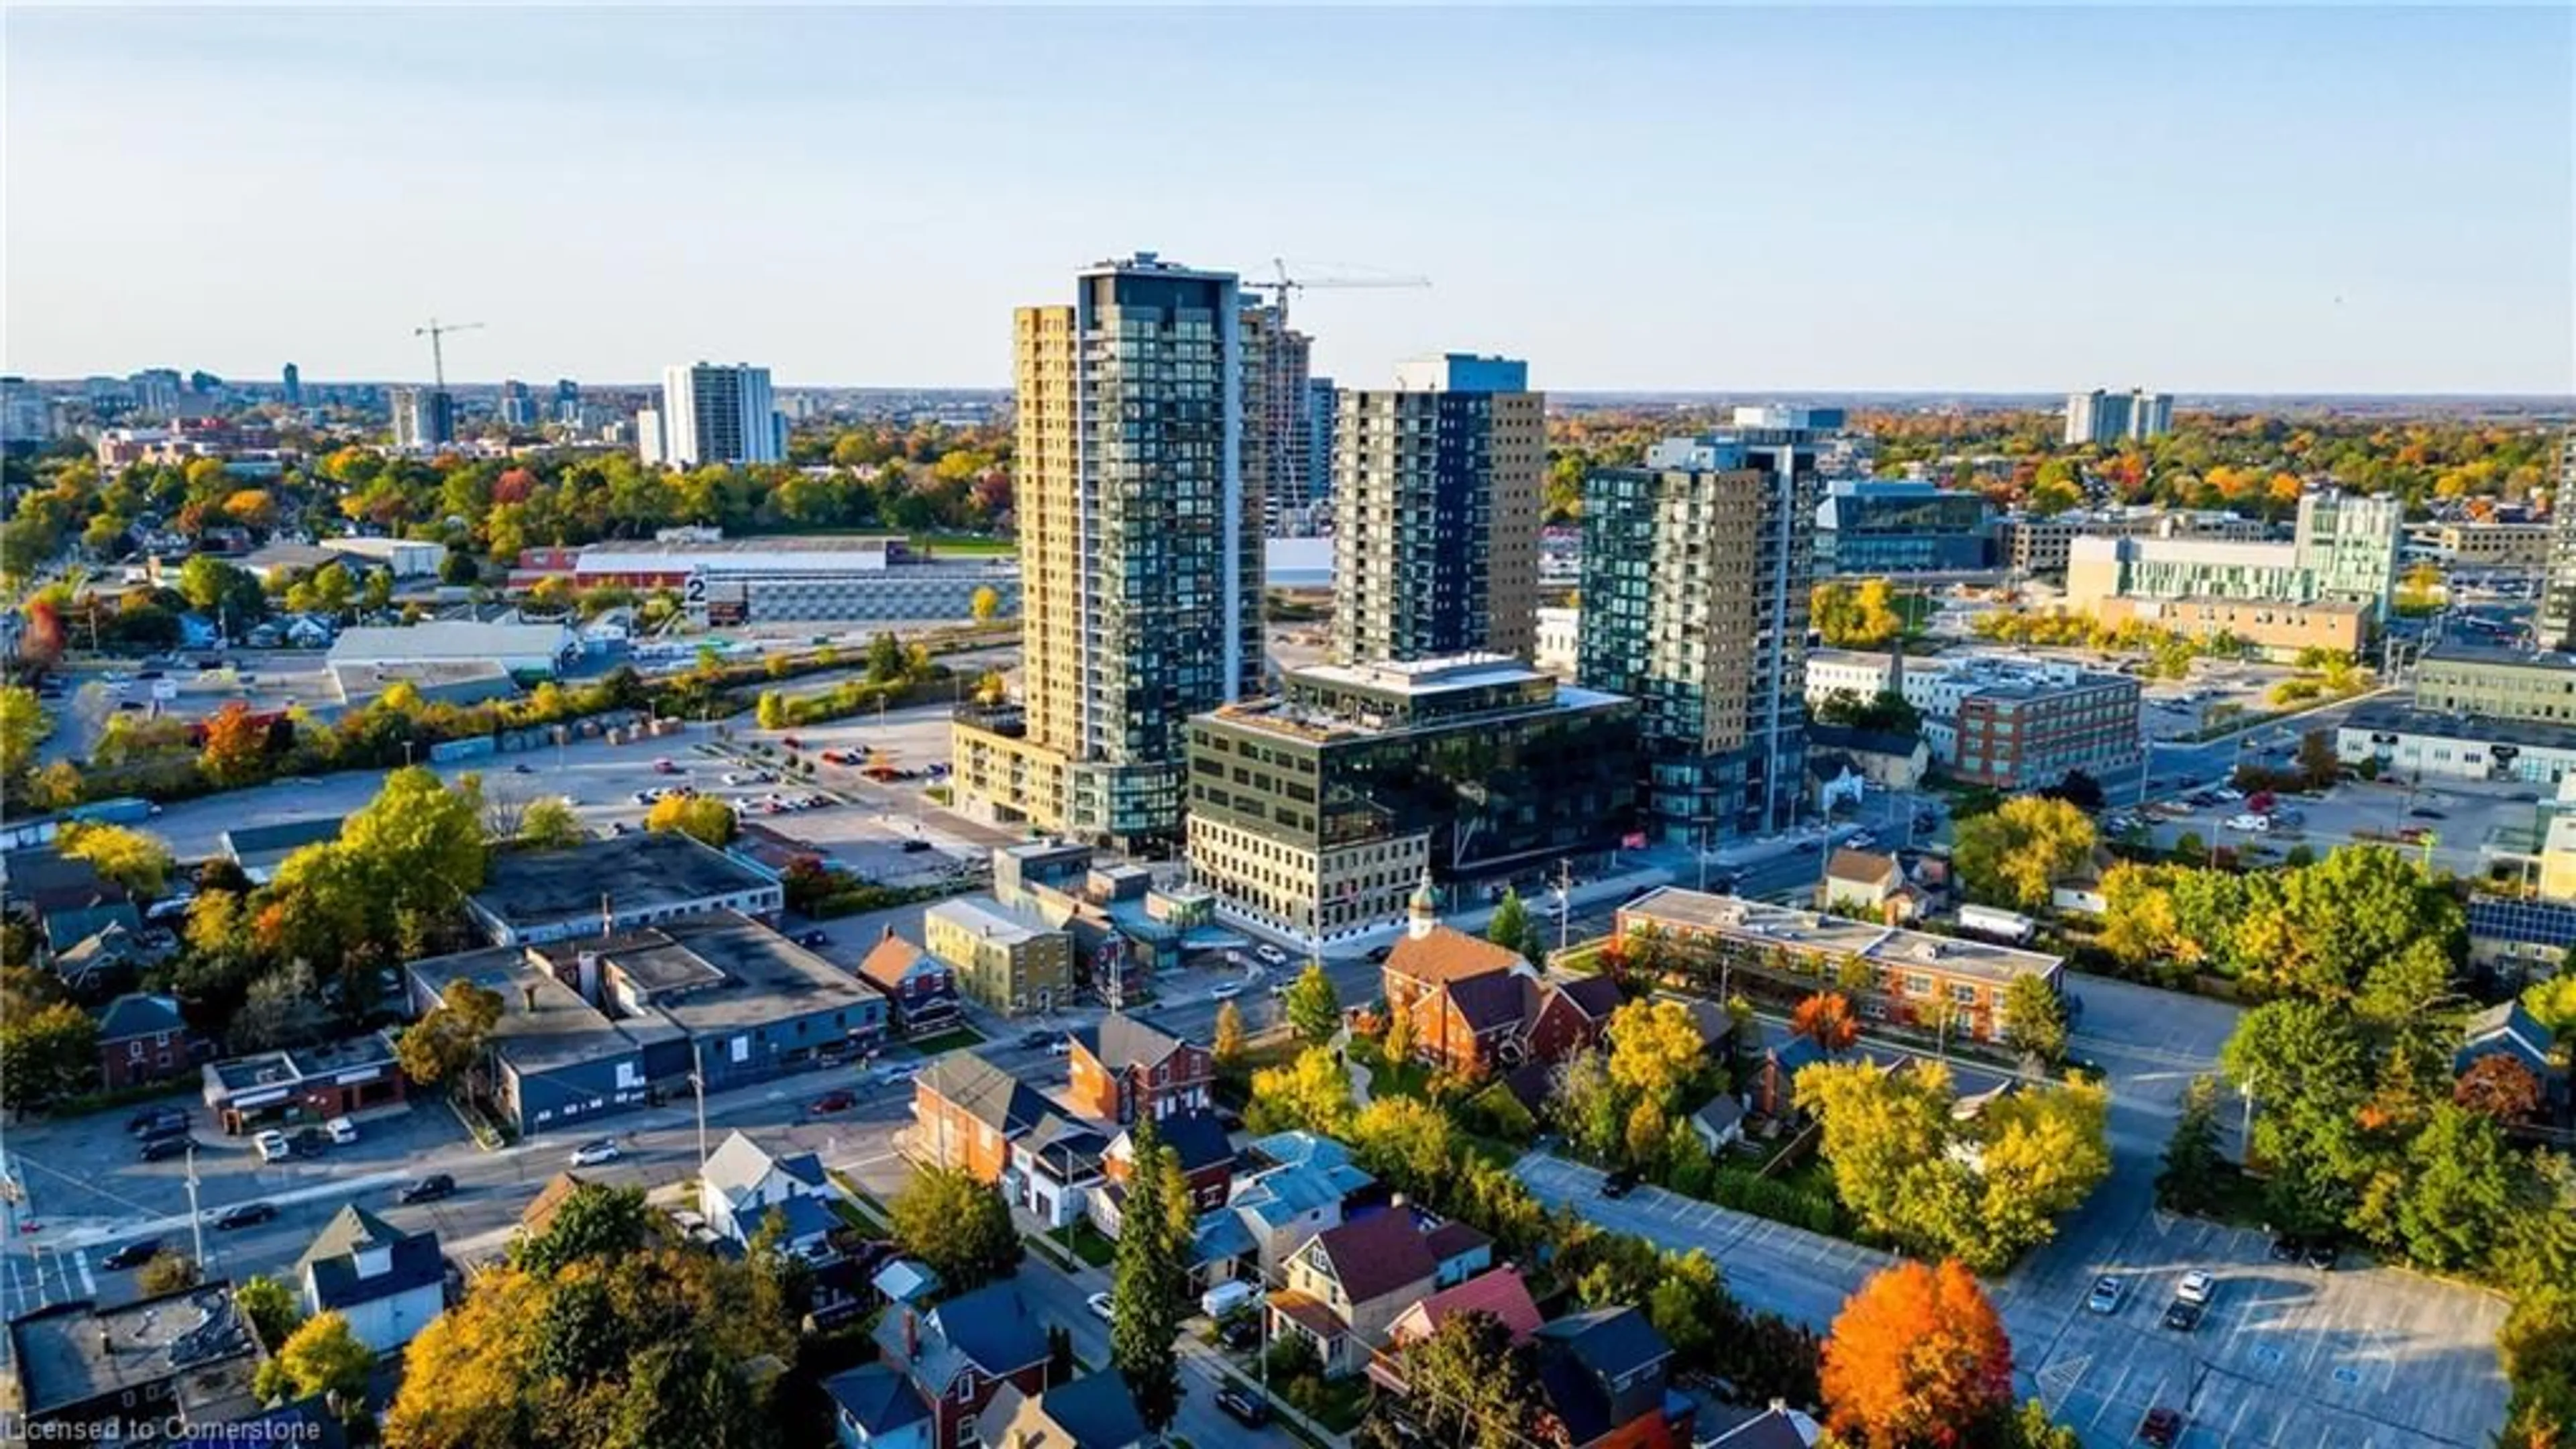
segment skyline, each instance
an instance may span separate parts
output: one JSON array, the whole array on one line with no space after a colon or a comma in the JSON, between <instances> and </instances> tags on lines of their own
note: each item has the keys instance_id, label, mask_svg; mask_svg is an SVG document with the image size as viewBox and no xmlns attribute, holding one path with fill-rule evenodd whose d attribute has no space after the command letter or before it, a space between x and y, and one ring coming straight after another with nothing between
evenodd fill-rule
<instances>
[{"instance_id":1,"label":"skyline","mask_svg":"<svg viewBox=\"0 0 2576 1449\"><path fill-rule=\"evenodd\" d=\"M167 365L264 380L293 360L309 379L426 380L428 348L410 330L431 315L489 324L451 344L451 376L648 380L675 361L767 365L782 387L1008 387L1010 307L1068 300L1077 268L1142 249L1200 267L1426 273L1429 291L1301 292L1291 315L1317 338L1315 369L1346 387L1386 386L1398 357L1455 349L1524 357L1547 392L2056 393L2097 386L2191 393L2576 393L2576 20L2534 11L1984 11L1458 12L454 12L423 28L416 12L11 12L6 63L11 203L1 370L48 378Z\"/></svg>"}]
</instances>

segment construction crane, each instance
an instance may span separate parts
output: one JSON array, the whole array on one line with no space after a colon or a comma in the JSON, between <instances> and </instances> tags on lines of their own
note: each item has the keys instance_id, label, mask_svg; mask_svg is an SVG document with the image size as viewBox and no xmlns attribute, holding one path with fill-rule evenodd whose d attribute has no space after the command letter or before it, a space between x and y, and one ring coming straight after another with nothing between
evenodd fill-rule
<instances>
[{"instance_id":1,"label":"construction crane","mask_svg":"<svg viewBox=\"0 0 2576 1449\"><path fill-rule=\"evenodd\" d=\"M442 339L445 334L457 331L479 329L487 325L479 322L456 324L443 324L433 317L427 324L415 329L415 336L426 336L431 340L433 354L434 386L444 392L444 379Z\"/></svg>"},{"instance_id":2,"label":"construction crane","mask_svg":"<svg viewBox=\"0 0 2576 1449\"><path fill-rule=\"evenodd\" d=\"M1284 259L1272 258L1277 280L1245 282L1241 285L1248 290L1275 292L1274 304L1284 327L1287 318L1289 294L1293 291L1316 289L1406 288L1427 288L1431 286L1430 278L1418 275L1390 274L1375 276L1346 275L1340 276L1292 276Z\"/></svg>"}]
</instances>

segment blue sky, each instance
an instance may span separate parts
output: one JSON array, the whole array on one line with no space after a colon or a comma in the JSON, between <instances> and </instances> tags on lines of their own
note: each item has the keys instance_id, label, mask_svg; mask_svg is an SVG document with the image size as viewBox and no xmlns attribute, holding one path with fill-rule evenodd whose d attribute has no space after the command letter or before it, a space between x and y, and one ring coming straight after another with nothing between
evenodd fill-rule
<instances>
[{"instance_id":1,"label":"blue sky","mask_svg":"<svg viewBox=\"0 0 2576 1449\"><path fill-rule=\"evenodd\" d=\"M5 369L44 377L169 365L264 377L292 358L308 378L425 376L413 325L432 314L490 324L451 347L455 376L640 380L690 357L766 362L781 384L1006 385L1011 305L1066 300L1078 265L1144 247L1201 266L1418 271L1431 289L1307 293L1295 305L1325 371L1368 385L1410 353L1463 348L1523 355L1543 388L2048 390L2137 384L2187 391L2576 392L2576 24L2565 9L1041 10L7 11L5 18Z\"/></svg>"}]
</instances>

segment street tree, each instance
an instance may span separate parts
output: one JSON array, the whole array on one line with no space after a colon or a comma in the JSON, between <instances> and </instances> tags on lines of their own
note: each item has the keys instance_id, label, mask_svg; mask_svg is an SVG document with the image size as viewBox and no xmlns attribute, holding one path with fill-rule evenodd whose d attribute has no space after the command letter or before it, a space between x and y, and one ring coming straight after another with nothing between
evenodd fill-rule
<instances>
[{"instance_id":1,"label":"street tree","mask_svg":"<svg viewBox=\"0 0 2576 1449\"><path fill-rule=\"evenodd\" d=\"M1964 1430L2007 1411L2011 1403L2012 1348L2000 1319L1965 1266L1948 1260L1935 1267L1908 1261L1876 1274L1844 1305L1824 1346L1821 1381L1832 1429L1874 1449L1900 1449L1964 1443Z\"/></svg>"},{"instance_id":2,"label":"street tree","mask_svg":"<svg viewBox=\"0 0 2576 1449\"><path fill-rule=\"evenodd\" d=\"M520 1236L511 1248L511 1264L539 1274L554 1274L579 1261L606 1262L643 1251L660 1239L659 1217L648 1205L642 1188L584 1181L562 1201L542 1232Z\"/></svg>"},{"instance_id":3,"label":"street tree","mask_svg":"<svg viewBox=\"0 0 2576 1449\"><path fill-rule=\"evenodd\" d=\"M1215 1020L1211 1051L1215 1067L1220 1071L1230 1071L1240 1062L1245 1046L1245 1026L1242 1013L1236 1002L1229 1000L1221 1005Z\"/></svg>"},{"instance_id":4,"label":"street tree","mask_svg":"<svg viewBox=\"0 0 2576 1449\"><path fill-rule=\"evenodd\" d=\"M472 981L458 977L443 988L438 1003L402 1032L396 1043L397 1060L408 1078L425 1085L460 1079L478 1059L505 1006L499 994Z\"/></svg>"},{"instance_id":5,"label":"street tree","mask_svg":"<svg viewBox=\"0 0 2576 1449\"><path fill-rule=\"evenodd\" d=\"M302 1309L294 1291L275 1278L264 1275L252 1275L239 1283L234 1290L235 1305L249 1321L262 1345L268 1352L275 1353L303 1321Z\"/></svg>"},{"instance_id":6,"label":"street tree","mask_svg":"<svg viewBox=\"0 0 2576 1449\"><path fill-rule=\"evenodd\" d=\"M328 1310L309 1319L293 1330L273 1355L259 1366L252 1392L270 1405L323 1394L334 1406L354 1404L365 1392L375 1366L376 1354L356 1335L344 1314Z\"/></svg>"},{"instance_id":7,"label":"street tree","mask_svg":"<svg viewBox=\"0 0 2576 1449\"><path fill-rule=\"evenodd\" d=\"M970 613L976 623L987 623L999 614L1002 601L998 592L990 586L978 586L970 599Z\"/></svg>"},{"instance_id":8,"label":"street tree","mask_svg":"<svg viewBox=\"0 0 2576 1449\"><path fill-rule=\"evenodd\" d=\"M1130 1392L1141 1420L1150 1432L1160 1434L1177 1414L1180 1389L1176 1344L1187 1283L1189 1245L1186 1206L1176 1211L1165 1195L1176 1161L1161 1141L1151 1113L1141 1113L1132 1132L1135 1170L1129 1181L1113 1273L1110 1358Z\"/></svg>"},{"instance_id":9,"label":"street tree","mask_svg":"<svg viewBox=\"0 0 2576 1449\"><path fill-rule=\"evenodd\" d=\"M34 758L36 749L51 727L36 692L22 685L0 686L0 765L14 771L26 768Z\"/></svg>"},{"instance_id":10,"label":"street tree","mask_svg":"<svg viewBox=\"0 0 2576 1449\"><path fill-rule=\"evenodd\" d=\"M13 1013L0 1021L0 1101L16 1114L87 1090L98 1063L96 1020L71 1002L55 1002L29 1014Z\"/></svg>"},{"instance_id":11,"label":"street tree","mask_svg":"<svg viewBox=\"0 0 2576 1449\"><path fill-rule=\"evenodd\" d=\"M518 841L525 847L542 850L566 848L581 843L588 836L572 809L559 798L549 796L540 798L530 803L519 820Z\"/></svg>"},{"instance_id":12,"label":"street tree","mask_svg":"<svg viewBox=\"0 0 2576 1449\"><path fill-rule=\"evenodd\" d=\"M788 727L790 721L786 699L778 691L764 690L759 694L755 709L756 726L763 730L780 730Z\"/></svg>"},{"instance_id":13,"label":"street tree","mask_svg":"<svg viewBox=\"0 0 2576 1449\"><path fill-rule=\"evenodd\" d=\"M1687 1006L1675 999L1640 999L1625 1003L1613 1013L1607 1029L1610 1046L1607 1065L1612 1081L1640 1102L1667 1116L1679 1107L1684 1089L1700 1071L1704 1060L1699 1029Z\"/></svg>"},{"instance_id":14,"label":"street tree","mask_svg":"<svg viewBox=\"0 0 2576 1449\"><path fill-rule=\"evenodd\" d=\"M716 797L668 795L655 802L649 809L645 824L649 831L684 833L711 847L721 848L733 838L737 825L735 817L724 801Z\"/></svg>"},{"instance_id":15,"label":"street tree","mask_svg":"<svg viewBox=\"0 0 2576 1449\"><path fill-rule=\"evenodd\" d=\"M2203 1213L2216 1205L2226 1164L2221 1152L2218 1116L2218 1085L2214 1078L2202 1075L2186 1087L2156 1182L2158 1204L2174 1212Z\"/></svg>"},{"instance_id":16,"label":"street tree","mask_svg":"<svg viewBox=\"0 0 2576 1449\"><path fill-rule=\"evenodd\" d=\"M1527 1345L1515 1345L1511 1331L1489 1312L1470 1310L1447 1316L1431 1334L1408 1345L1402 1355L1408 1405L1417 1408L1429 1441L1466 1449L1519 1449L1540 1439L1534 1431L1540 1408L1537 1365Z\"/></svg>"},{"instance_id":17,"label":"street tree","mask_svg":"<svg viewBox=\"0 0 2576 1449\"><path fill-rule=\"evenodd\" d=\"M1980 900L2017 910L2038 911L2049 906L2053 886L2089 862L2095 842L2094 823L2069 801L2026 795L2008 800L1993 812L1956 823L1953 861L1969 893Z\"/></svg>"},{"instance_id":18,"label":"street tree","mask_svg":"<svg viewBox=\"0 0 2576 1449\"><path fill-rule=\"evenodd\" d=\"M1285 1015L1298 1036L1309 1044L1319 1045L1331 1040L1341 1028L1341 1015L1338 994L1320 962L1311 960L1290 987L1285 1000Z\"/></svg>"},{"instance_id":19,"label":"street tree","mask_svg":"<svg viewBox=\"0 0 2576 1449\"><path fill-rule=\"evenodd\" d=\"M1851 1047L1859 1036L1859 1025L1847 998L1837 992L1818 992L1803 998L1793 1010L1790 1025L1792 1034L1806 1038L1828 1053L1839 1053Z\"/></svg>"},{"instance_id":20,"label":"street tree","mask_svg":"<svg viewBox=\"0 0 2576 1449\"><path fill-rule=\"evenodd\" d=\"M918 1170L889 1206L894 1235L908 1253L929 1265L953 1291L963 1292L996 1278L1017 1263L1022 1249L1007 1208L997 1191L962 1170L931 1167Z\"/></svg>"},{"instance_id":21,"label":"street tree","mask_svg":"<svg viewBox=\"0 0 2576 1449\"><path fill-rule=\"evenodd\" d=\"M2053 1066L2064 1059L2068 1040L2068 1028L2063 1001L2049 981L2033 974L2015 977L2006 990L2004 1005L2004 1040L2015 1048Z\"/></svg>"}]
</instances>

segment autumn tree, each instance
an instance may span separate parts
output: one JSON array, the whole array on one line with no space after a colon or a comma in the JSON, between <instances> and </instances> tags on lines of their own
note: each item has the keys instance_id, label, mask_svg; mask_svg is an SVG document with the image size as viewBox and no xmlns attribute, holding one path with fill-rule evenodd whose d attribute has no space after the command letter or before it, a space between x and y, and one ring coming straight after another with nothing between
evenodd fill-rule
<instances>
[{"instance_id":1,"label":"autumn tree","mask_svg":"<svg viewBox=\"0 0 2576 1449\"><path fill-rule=\"evenodd\" d=\"M2158 1203L2173 1212L2203 1213L2217 1204L2221 1177L2228 1168L2221 1153L2217 1082L2203 1075L2186 1086L2174 1127L2164 1152L2155 1185Z\"/></svg>"},{"instance_id":2,"label":"autumn tree","mask_svg":"<svg viewBox=\"0 0 2576 1449\"><path fill-rule=\"evenodd\" d=\"M1684 1089L1699 1072L1703 1059L1699 1027L1685 1004L1675 999L1641 999L1625 1003L1613 1013L1607 1031L1610 1045L1608 1063L1611 1079L1623 1090L1664 1116L1679 1108Z\"/></svg>"},{"instance_id":3,"label":"autumn tree","mask_svg":"<svg viewBox=\"0 0 2576 1449\"><path fill-rule=\"evenodd\" d=\"M2034 911L2048 907L2054 885L2089 862L2096 838L2092 821L2070 802L2037 796L2024 796L2005 801L1996 811L1956 822L1953 861L1968 892L1980 900L2017 910Z\"/></svg>"},{"instance_id":4,"label":"autumn tree","mask_svg":"<svg viewBox=\"0 0 2576 1449\"><path fill-rule=\"evenodd\" d=\"M580 1260L611 1261L646 1250L664 1238L663 1219L648 1205L643 1188L586 1181L579 1183L557 1208L542 1232L522 1235L512 1245L509 1258L512 1265L542 1275L556 1274Z\"/></svg>"},{"instance_id":5,"label":"autumn tree","mask_svg":"<svg viewBox=\"0 0 2576 1449\"><path fill-rule=\"evenodd\" d=\"M1240 1063L1245 1046L1245 1025L1242 1012L1236 1002L1229 1000L1220 1005L1214 1024L1211 1053L1215 1067L1220 1071L1230 1071Z\"/></svg>"},{"instance_id":6,"label":"autumn tree","mask_svg":"<svg viewBox=\"0 0 2576 1449\"><path fill-rule=\"evenodd\" d=\"M272 1357L261 1363L254 1381L254 1393L270 1405L323 1394L334 1405L353 1404L364 1394L375 1366L376 1355L355 1333L343 1314L327 1310L296 1327Z\"/></svg>"},{"instance_id":7,"label":"autumn tree","mask_svg":"<svg viewBox=\"0 0 2576 1449\"><path fill-rule=\"evenodd\" d=\"M987 585L977 587L970 599L970 610L972 618L978 623L988 622L999 614L1002 601L998 591Z\"/></svg>"},{"instance_id":8,"label":"autumn tree","mask_svg":"<svg viewBox=\"0 0 2576 1449\"><path fill-rule=\"evenodd\" d=\"M1355 1156L1370 1173L1417 1200L1444 1201L1458 1146L1448 1115L1439 1108L1413 1097L1386 1096L1373 1099L1351 1122L1346 1132Z\"/></svg>"},{"instance_id":9,"label":"autumn tree","mask_svg":"<svg viewBox=\"0 0 2576 1449\"><path fill-rule=\"evenodd\" d=\"M1305 1050L1290 1066L1262 1069L1253 1074L1245 1115L1248 1127L1258 1135L1293 1128L1338 1136L1353 1109L1348 1072L1331 1049L1316 1045Z\"/></svg>"},{"instance_id":10,"label":"autumn tree","mask_svg":"<svg viewBox=\"0 0 2576 1449\"><path fill-rule=\"evenodd\" d=\"M587 836L572 808L556 797L542 797L530 803L520 819L517 837L520 845L539 850L568 848L585 840Z\"/></svg>"},{"instance_id":11,"label":"autumn tree","mask_svg":"<svg viewBox=\"0 0 2576 1449\"><path fill-rule=\"evenodd\" d=\"M2537 1110L2543 1095L2538 1078L2519 1060L2499 1053L2480 1056L2459 1077L2452 1092L2456 1105L2502 1123L2521 1122Z\"/></svg>"},{"instance_id":12,"label":"autumn tree","mask_svg":"<svg viewBox=\"0 0 2576 1449\"><path fill-rule=\"evenodd\" d=\"M908 1253L929 1265L952 1291L966 1291L1004 1273L1018 1261L1022 1247L1006 1206L997 1191L962 1170L928 1167L915 1171L905 1189L889 1205L894 1235Z\"/></svg>"},{"instance_id":13,"label":"autumn tree","mask_svg":"<svg viewBox=\"0 0 2576 1449\"><path fill-rule=\"evenodd\" d=\"M1284 1002L1286 1018L1302 1040L1317 1045L1330 1041L1341 1029L1341 1015L1338 993L1319 961L1310 960L1289 989Z\"/></svg>"},{"instance_id":14,"label":"autumn tree","mask_svg":"<svg viewBox=\"0 0 2576 1449\"><path fill-rule=\"evenodd\" d=\"M2015 977L2005 992L2003 1039L2016 1049L2054 1066L2065 1058L2069 1032L2064 1003L2049 980L2035 974Z\"/></svg>"},{"instance_id":15,"label":"autumn tree","mask_svg":"<svg viewBox=\"0 0 2576 1449\"><path fill-rule=\"evenodd\" d=\"M164 1249L147 1260L138 1272L136 1285L139 1295L150 1297L177 1292L196 1286L203 1278L202 1269L195 1259L174 1250Z\"/></svg>"},{"instance_id":16,"label":"autumn tree","mask_svg":"<svg viewBox=\"0 0 2576 1449\"><path fill-rule=\"evenodd\" d=\"M478 1058L505 1006L499 994L470 980L459 978L447 983L437 1004L404 1031L396 1042L396 1059L409 1079L425 1085L459 1078Z\"/></svg>"},{"instance_id":17,"label":"autumn tree","mask_svg":"<svg viewBox=\"0 0 2576 1449\"><path fill-rule=\"evenodd\" d=\"M1407 1345L1401 1353L1409 1407L1419 1414L1429 1442L1469 1449L1516 1449L1541 1440L1534 1430L1540 1411L1538 1366L1528 1344L1514 1344L1512 1332L1490 1313L1472 1309L1446 1317L1432 1333Z\"/></svg>"},{"instance_id":18,"label":"autumn tree","mask_svg":"<svg viewBox=\"0 0 2576 1449\"><path fill-rule=\"evenodd\" d=\"M1904 1262L1873 1275L1843 1307L1824 1346L1821 1381L1832 1429L1874 1449L1950 1448L1974 1442L1972 1430L2011 1410L2012 1347L2001 1321L1968 1269L1953 1260L1936 1266Z\"/></svg>"},{"instance_id":19,"label":"autumn tree","mask_svg":"<svg viewBox=\"0 0 2576 1449\"><path fill-rule=\"evenodd\" d=\"M98 1065L96 1020L71 1002L55 1002L31 1013L13 1012L0 1021L0 1102L16 1113L88 1090Z\"/></svg>"},{"instance_id":20,"label":"autumn tree","mask_svg":"<svg viewBox=\"0 0 2576 1449\"><path fill-rule=\"evenodd\" d=\"M263 1346L273 1354L303 1321L303 1313L295 1291L275 1278L263 1275L252 1275L239 1283L234 1290L235 1305L249 1321Z\"/></svg>"},{"instance_id":21,"label":"autumn tree","mask_svg":"<svg viewBox=\"0 0 2576 1449\"><path fill-rule=\"evenodd\" d=\"M204 733L199 762L201 771L217 785L230 788L254 782L262 773L268 736L267 726L255 718L245 701L228 701L204 721Z\"/></svg>"},{"instance_id":22,"label":"autumn tree","mask_svg":"<svg viewBox=\"0 0 2576 1449\"><path fill-rule=\"evenodd\" d=\"M736 830L736 818L723 800L712 796L666 795L654 803L648 812L645 824L649 831L683 833L719 850L731 840Z\"/></svg>"},{"instance_id":23,"label":"autumn tree","mask_svg":"<svg viewBox=\"0 0 2576 1449\"><path fill-rule=\"evenodd\" d=\"M146 832L114 824L77 821L64 823L54 840L60 855L87 861L103 877L133 893L147 897L159 895L176 864L170 849L160 838Z\"/></svg>"},{"instance_id":24,"label":"autumn tree","mask_svg":"<svg viewBox=\"0 0 2576 1449\"><path fill-rule=\"evenodd\" d=\"M26 768L33 759L37 747L49 731L50 722L36 693L21 685L0 685L0 767L14 772Z\"/></svg>"},{"instance_id":25,"label":"autumn tree","mask_svg":"<svg viewBox=\"0 0 2576 1449\"><path fill-rule=\"evenodd\" d=\"M758 696L755 708L755 721L758 728L765 730L778 730L788 728L790 721L787 702L778 691L764 690ZM774 662L782 656L773 656Z\"/></svg>"},{"instance_id":26,"label":"autumn tree","mask_svg":"<svg viewBox=\"0 0 2576 1449\"><path fill-rule=\"evenodd\" d=\"M1837 992L1820 992L1806 996L1793 1010L1789 1027L1793 1034L1808 1039L1830 1055L1849 1049L1859 1038L1859 1025L1847 998Z\"/></svg>"}]
</instances>

